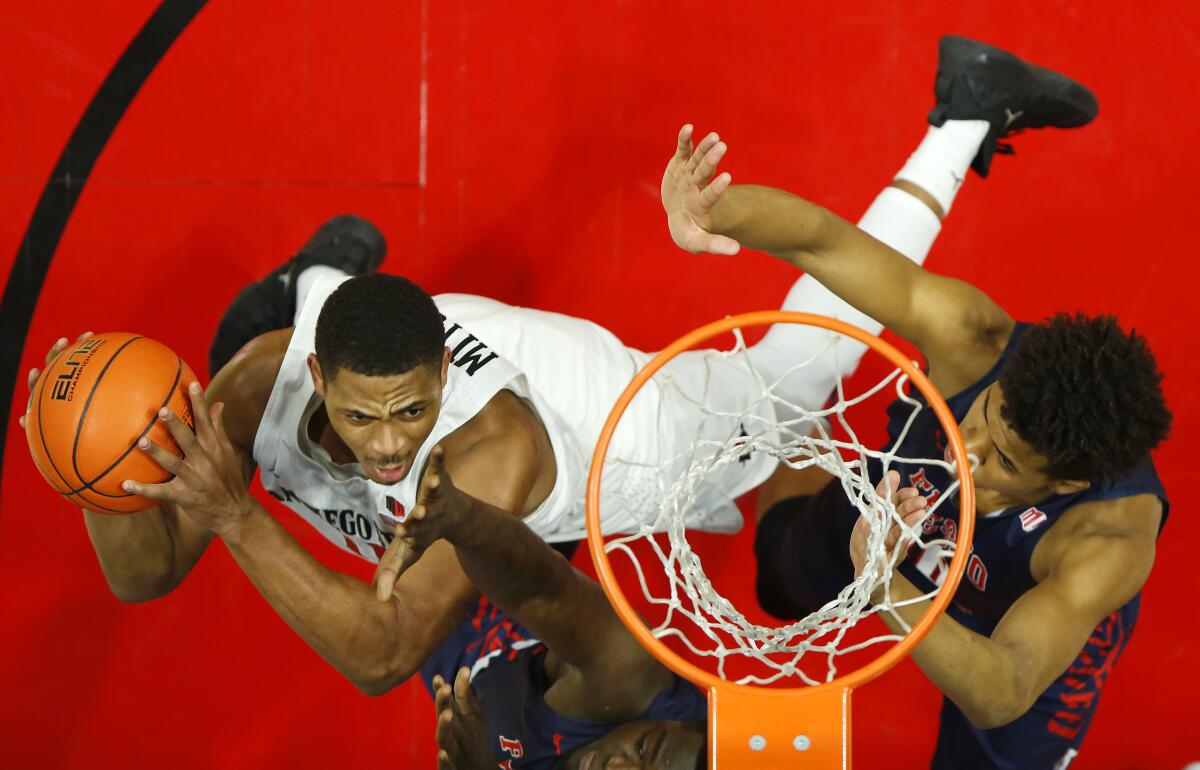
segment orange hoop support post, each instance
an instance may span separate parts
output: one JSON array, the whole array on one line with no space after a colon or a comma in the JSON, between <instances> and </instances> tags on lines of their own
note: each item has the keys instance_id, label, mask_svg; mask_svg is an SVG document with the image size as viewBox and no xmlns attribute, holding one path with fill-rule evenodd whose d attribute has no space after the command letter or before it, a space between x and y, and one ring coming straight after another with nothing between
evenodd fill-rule
<instances>
[{"instance_id":1,"label":"orange hoop support post","mask_svg":"<svg viewBox=\"0 0 1200 770\"><path fill-rule=\"evenodd\" d=\"M894 346L847 323L819 315L775 310L741 314L710 323L684 336L657 354L634 378L616 402L602 430L592 460L587 487L586 516L589 547L602 586L623 623L639 642L671 670L708 690L709 770L742 770L746 768L849 768L851 764L851 696L853 689L876 678L898 663L920 642L947 607L958 586L967 561L974 525L974 491L966 449L948 406L923 372ZM614 575L605 549L600 520L600 482L608 446L622 415L639 389L671 358L715 336L739 328L775 323L798 323L825 328L864 343L904 372L925 398L945 430L961 481L957 547L941 589L916 625L899 643L865 666L819 686L791 688L756 687L728 682L684 659L655 637L631 606Z\"/></svg>"}]
</instances>

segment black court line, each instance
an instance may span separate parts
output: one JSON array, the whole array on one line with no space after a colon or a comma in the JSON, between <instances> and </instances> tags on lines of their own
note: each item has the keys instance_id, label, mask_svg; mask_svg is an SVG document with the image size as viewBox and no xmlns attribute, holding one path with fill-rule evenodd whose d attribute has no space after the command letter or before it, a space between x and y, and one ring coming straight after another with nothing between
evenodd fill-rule
<instances>
[{"instance_id":1,"label":"black court line","mask_svg":"<svg viewBox=\"0 0 1200 770\"><path fill-rule=\"evenodd\" d=\"M100 155L136 94L180 35L206 4L208 0L163 0L123 52L94 95L67 142L38 200L9 275L0 305L0 424L8 428L14 396L18 389L26 388L20 362L33 314L51 262L85 184ZM4 442L0 442L0 477L3 472Z\"/></svg>"}]
</instances>

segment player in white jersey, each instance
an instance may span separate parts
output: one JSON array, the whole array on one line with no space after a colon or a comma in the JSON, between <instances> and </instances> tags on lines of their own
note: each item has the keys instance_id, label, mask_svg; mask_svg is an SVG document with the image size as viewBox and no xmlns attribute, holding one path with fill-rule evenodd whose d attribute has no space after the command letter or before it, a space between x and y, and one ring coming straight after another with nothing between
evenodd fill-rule
<instances>
[{"instance_id":1,"label":"player in white jersey","mask_svg":"<svg viewBox=\"0 0 1200 770\"><path fill-rule=\"evenodd\" d=\"M445 449L447 469L462 492L521 518L548 541L578 538L583 532L582 484L596 434L616 395L648 357L588 321L453 294L432 299L408 280L378 274L322 282L311 267L294 281L304 296L295 328L260 334L215 375L206 395L193 385L194 409L211 405L215 429L194 436L173 414L162 417L185 453L183 461L150 444L145 450L177 478L162 486L127 485L130 491L165 501L157 508L120 518L84 512L88 531L112 591L129 602L164 596L182 582L214 537L221 537L238 564L277 612L320 654L366 693L381 694L410 677L471 607L477 595L446 543L435 544L398 580L401 539L388 544L388 529L409 510L423 461L435 440ZM644 389L609 454L628 462L608 477L609 529L623 529L657 501L657 478L644 468L675 456L696 434L700 389L711 406L725 399L743 410L750 374L744 362L701 351L678 356L655 387ZM979 145L961 134L987 132L986 121L931 131L895 183L880 193L859 226L915 261L922 262L940 228L940 221L905 175L911 168L966 168ZM383 560L374 587L320 565L246 490L257 466L268 489L335 543L371 561ZM732 500L770 475L773 460L752 456L705 489L691 524L711 530L734 531L741 523ZM772 329L747 355L767 378L828 349L826 332L787 324ZM877 332L881 326L854 310L806 276L788 292L783 308L833 315ZM707 179L724 148L716 135L708 135L691 156L675 159L664 174L663 205L672 208L678 174ZM836 380L797 379L784 395L789 401L814 407L824 401ZM844 370L857 363L843 346L837 355ZM706 425L724 438L739 425Z\"/></svg>"}]
</instances>

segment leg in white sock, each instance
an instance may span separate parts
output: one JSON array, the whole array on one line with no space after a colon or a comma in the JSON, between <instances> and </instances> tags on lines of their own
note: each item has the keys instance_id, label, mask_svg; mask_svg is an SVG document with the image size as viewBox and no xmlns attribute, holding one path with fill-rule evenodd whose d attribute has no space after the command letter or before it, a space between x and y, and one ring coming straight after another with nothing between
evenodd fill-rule
<instances>
[{"instance_id":1,"label":"leg in white sock","mask_svg":"<svg viewBox=\"0 0 1200 770\"><path fill-rule=\"evenodd\" d=\"M885 188L867 210L857 226L917 263L922 265L940 229L940 218L932 206L948 211L987 130L986 121L949 121L940 128L931 127L924 140L897 176L897 182L913 192L891 187ZM777 393L784 398L807 409L820 409L839 379L853 373L866 349L862 344L813 326L777 323L749 353L754 366L771 382L795 365L816 357L812 365L791 374ZM783 310L808 312L833 317L878 335L883 325L849 305L806 274L793 285L782 305Z\"/></svg>"},{"instance_id":2,"label":"leg in white sock","mask_svg":"<svg viewBox=\"0 0 1200 770\"><path fill-rule=\"evenodd\" d=\"M314 265L302 270L296 280L297 297L296 308L296 317L298 317L305 303L306 298L314 283L320 278L327 276L337 278L344 277L349 274L340 269L325 265Z\"/></svg>"}]
</instances>

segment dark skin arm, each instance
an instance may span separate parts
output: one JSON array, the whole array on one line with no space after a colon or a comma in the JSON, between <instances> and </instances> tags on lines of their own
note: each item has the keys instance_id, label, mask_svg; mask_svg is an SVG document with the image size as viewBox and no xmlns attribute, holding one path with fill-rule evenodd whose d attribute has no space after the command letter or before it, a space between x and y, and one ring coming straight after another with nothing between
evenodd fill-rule
<instances>
[{"instance_id":1,"label":"dark skin arm","mask_svg":"<svg viewBox=\"0 0 1200 770\"><path fill-rule=\"evenodd\" d=\"M442 450L435 448L422 480L418 503L397 535L398 550L394 558L380 568L380 590L385 590L393 575L403 575L430 547L449 540L469 579L500 608L530 628L549 649L547 669L554 681L546 700L556 711L575 718L617 721L637 717L672 680L672 674L639 645L618 618L599 585L579 572L520 521L456 488L442 461Z\"/></svg>"},{"instance_id":2,"label":"dark skin arm","mask_svg":"<svg viewBox=\"0 0 1200 770\"><path fill-rule=\"evenodd\" d=\"M1066 524L1066 536L1050 531L1035 550L1033 568L1038 583L1011 606L989 637L971 631L944 614L911 654L926 675L978 727L992 730L1025 715L1038 696L1068 668L1100 621L1129 601L1143 585L1152 566L1161 507L1156 497L1140 496L1077 506L1055 525L1056 529ZM900 511L907 525L916 526L924 512L924 502L912 488L899 491L908 501ZM923 593L897 571L891 579L890 594L894 602L919 598ZM859 519L849 546L857 572L863 568L866 531L865 520ZM897 608L895 612L911 626L926 612L928 601ZM895 633L905 633L904 627L888 612L880 617ZM889 549L900 535L898 526L889 535ZM1069 517L1088 524L1073 528Z\"/></svg>"},{"instance_id":3,"label":"dark skin arm","mask_svg":"<svg viewBox=\"0 0 1200 770\"><path fill-rule=\"evenodd\" d=\"M693 151L691 126L685 126L679 135L675 152L664 174L661 193L672 237L679 246L694 253L736 254L742 246L764 251L809 273L839 297L918 346L929 362L931 379L943 392L954 392L977 380L994 362L1013 328L1013 319L981 290L964 282L931 273L863 231L821 207L784 191L752 185L732 186L729 173L715 174L727 146L711 133Z\"/></svg>"},{"instance_id":4,"label":"dark skin arm","mask_svg":"<svg viewBox=\"0 0 1200 770\"><path fill-rule=\"evenodd\" d=\"M233 404L218 404L209 409L200 407L202 394L192 393L197 424L194 435L176 416L168 414L164 420L186 456L182 461L158 447L148 446L146 451L177 478L164 485L135 485L129 490L174 504L199 526L222 539L245 574L279 614L312 648L368 695L384 694L411 676L462 617L478 596L446 543L435 547L424 561L393 586L385 601L377 601L372 586L322 566L246 491L241 475L242 452L225 429ZM520 442L521 435L504 416L481 416L484 431L457 430L455 438L474 447L489 469L478 493L520 513L528 502L529 480L535 476L531 455L508 451L508 442ZM498 438L479 438L481 432Z\"/></svg>"}]
</instances>

